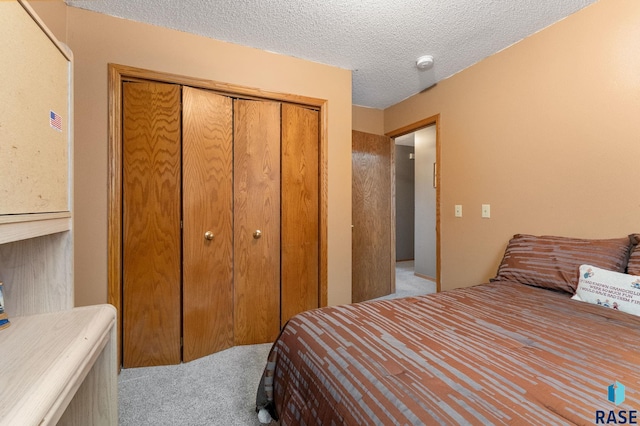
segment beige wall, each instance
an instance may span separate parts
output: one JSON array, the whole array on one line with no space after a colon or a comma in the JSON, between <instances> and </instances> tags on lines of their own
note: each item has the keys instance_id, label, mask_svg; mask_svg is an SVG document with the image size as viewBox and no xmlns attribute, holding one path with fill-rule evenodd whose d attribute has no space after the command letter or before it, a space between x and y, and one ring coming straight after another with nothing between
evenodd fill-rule
<instances>
[{"instance_id":1,"label":"beige wall","mask_svg":"<svg viewBox=\"0 0 640 426\"><path fill-rule=\"evenodd\" d=\"M350 180L350 135L352 113L354 129L382 134L439 113L441 144L441 186L442 289L476 284L493 276L510 235L520 232L588 237L613 237L638 231L640 171L635 160L640 157L640 74L640 3L635 0L603 0L442 82L435 87L383 111L351 106L350 73L346 71L70 8L63 15L59 6L41 6L38 0L30 2L60 38L64 27L76 58L75 212L76 222L76 301L81 305L106 301L106 254L107 118L106 63L111 62L283 92L329 99L329 303L334 304L350 301L350 244L342 244L342 235L350 235ZM480 219L480 204L491 203L492 219ZM463 204L463 218L453 218L453 205ZM250 68L261 63L260 71Z\"/></svg>"},{"instance_id":2,"label":"beige wall","mask_svg":"<svg viewBox=\"0 0 640 426\"><path fill-rule=\"evenodd\" d=\"M377 109L358 106L354 105L352 108L352 124L353 130L369 133L380 135L384 135L384 111Z\"/></svg>"},{"instance_id":3,"label":"beige wall","mask_svg":"<svg viewBox=\"0 0 640 426\"><path fill-rule=\"evenodd\" d=\"M43 20L47 26L59 41L66 43L66 25L67 27L66 15L67 7L63 0L28 0L29 4L34 10Z\"/></svg>"},{"instance_id":4,"label":"beige wall","mask_svg":"<svg viewBox=\"0 0 640 426\"><path fill-rule=\"evenodd\" d=\"M75 56L75 194L75 293L77 305L102 303L107 301L107 74L107 63L114 63L255 88L328 100L328 301L330 305L351 302L351 247L350 243L351 205L351 180L351 75L350 71L209 39L159 27L147 25L69 7L66 14L67 26L67 41ZM59 19L52 15L48 19Z\"/></svg>"},{"instance_id":5,"label":"beige wall","mask_svg":"<svg viewBox=\"0 0 640 426\"><path fill-rule=\"evenodd\" d=\"M640 231L640 72L640 4L637 0L603 0L439 83L432 89L385 110L385 131L391 131L435 114L441 114L441 183L442 289L448 289L480 283L494 276L508 240L514 233L551 234L582 237L618 237ZM480 214L482 203L491 203L491 219L481 219ZM454 218L454 204L463 204L463 218Z\"/></svg>"}]
</instances>

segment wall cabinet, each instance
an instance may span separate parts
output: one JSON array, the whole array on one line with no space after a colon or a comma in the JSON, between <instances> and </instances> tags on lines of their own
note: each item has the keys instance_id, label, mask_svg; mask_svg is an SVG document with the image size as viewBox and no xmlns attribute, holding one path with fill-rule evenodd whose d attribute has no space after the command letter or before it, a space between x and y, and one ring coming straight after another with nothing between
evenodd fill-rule
<instances>
[{"instance_id":1,"label":"wall cabinet","mask_svg":"<svg viewBox=\"0 0 640 426\"><path fill-rule=\"evenodd\" d=\"M115 309L109 305L73 308L73 247L71 201L72 176L70 172L72 141L72 54L66 47L59 43L29 6L22 0L0 2L0 89L0 238L0 279L4 284L4 308L12 324L0 333L0 423L11 425L39 425L62 424L87 425L117 425L117 367Z\"/></svg>"},{"instance_id":2,"label":"wall cabinet","mask_svg":"<svg viewBox=\"0 0 640 426\"><path fill-rule=\"evenodd\" d=\"M70 229L70 193L69 189L72 110L71 81L72 53L53 37L25 6L16 1L3 2L0 28L1 50L3 59L0 63L1 94L0 113L0 163L2 167L0 183L0 243L38 236Z\"/></svg>"}]
</instances>

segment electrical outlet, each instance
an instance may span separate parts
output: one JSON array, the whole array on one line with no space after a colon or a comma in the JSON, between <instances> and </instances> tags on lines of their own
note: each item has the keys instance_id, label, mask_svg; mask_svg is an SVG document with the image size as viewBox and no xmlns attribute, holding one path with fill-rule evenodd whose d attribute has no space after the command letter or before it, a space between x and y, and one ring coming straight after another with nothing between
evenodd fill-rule
<instances>
[{"instance_id":1,"label":"electrical outlet","mask_svg":"<svg viewBox=\"0 0 640 426\"><path fill-rule=\"evenodd\" d=\"M462 205L455 205L455 217L462 217Z\"/></svg>"},{"instance_id":2,"label":"electrical outlet","mask_svg":"<svg viewBox=\"0 0 640 426\"><path fill-rule=\"evenodd\" d=\"M483 204L482 207L482 212L481 214L482 218L490 218L490 205L488 204Z\"/></svg>"}]
</instances>

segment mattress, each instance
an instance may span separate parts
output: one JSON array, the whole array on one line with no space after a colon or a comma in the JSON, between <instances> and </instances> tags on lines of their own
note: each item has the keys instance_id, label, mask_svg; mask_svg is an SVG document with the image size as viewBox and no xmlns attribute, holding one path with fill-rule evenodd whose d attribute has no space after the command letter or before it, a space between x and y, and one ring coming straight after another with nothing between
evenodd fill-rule
<instances>
[{"instance_id":1,"label":"mattress","mask_svg":"<svg viewBox=\"0 0 640 426\"><path fill-rule=\"evenodd\" d=\"M286 325L271 350L258 392L257 408L266 408L283 425L481 425L495 424L594 425L598 417L625 416L640 408L640 317L570 299L570 294L509 282L500 281L426 296L368 302L313 310L295 316Z\"/></svg>"}]
</instances>

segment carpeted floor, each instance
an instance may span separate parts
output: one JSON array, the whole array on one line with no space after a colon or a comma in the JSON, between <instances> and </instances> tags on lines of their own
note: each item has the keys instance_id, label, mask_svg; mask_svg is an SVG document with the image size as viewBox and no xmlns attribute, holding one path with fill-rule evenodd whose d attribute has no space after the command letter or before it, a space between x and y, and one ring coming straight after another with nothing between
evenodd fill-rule
<instances>
[{"instance_id":1,"label":"carpeted floor","mask_svg":"<svg viewBox=\"0 0 640 426\"><path fill-rule=\"evenodd\" d=\"M255 411L255 395L271 344L263 344L234 347L207 357L183 364L170 366L123 369L119 377L119 424L132 426L155 425L190 426L203 425L248 426L259 425Z\"/></svg>"},{"instance_id":2,"label":"carpeted floor","mask_svg":"<svg viewBox=\"0 0 640 426\"><path fill-rule=\"evenodd\" d=\"M391 294L377 299L375 300L385 299L389 299L435 293L436 291L436 282L419 277L414 274L414 261L403 261L396 263L396 293Z\"/></svg>"},{"instance_id":3,"label":"carpeted floor","mask_svg":"<svg viewBox=\"0 0 640 426\"><path fill-rule=\"evenodd\" d=\"M256 345L238 346L188 363L172 366L123 369L119 377L119 424L128 426L163 425L182 426L260 426L254 409L256 392L271 344ZM435 283L415 276L413 272L413 262L398 262L396 270L396 292L383 299L411 296L435 292Z\"/></svg>"}]
</instances>

